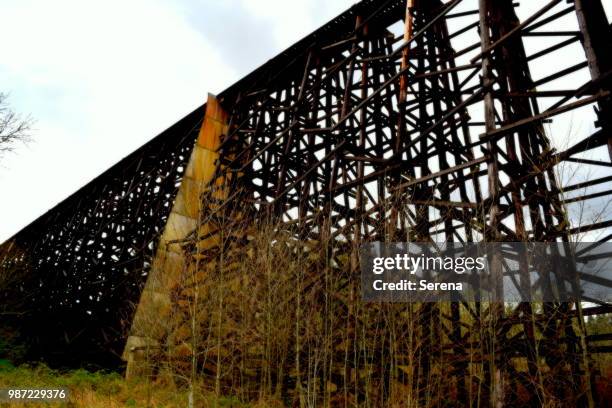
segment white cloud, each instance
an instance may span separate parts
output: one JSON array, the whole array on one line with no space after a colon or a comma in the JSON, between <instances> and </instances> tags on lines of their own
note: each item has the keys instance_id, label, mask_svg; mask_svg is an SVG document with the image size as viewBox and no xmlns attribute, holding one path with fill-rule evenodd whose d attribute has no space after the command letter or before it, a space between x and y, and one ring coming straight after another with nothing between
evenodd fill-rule
<instances>
[{"instance_id":1,"label":"white cloud","mask_svg":"<svg viewBox=\"0 0 612 408\"><path fill-rule=\"evenodd\" d=\"M248 0L240 0L246 12L251 16L268 21L270 24L270 28L278 42L286 48L345 10L357 1L349 0L303 1L269 0L260 0L256 1Z\"/></svg>"},{"instance_id":2,"label":"white cloud","mask_svg":"<svg viewBox=\"0 0 612 408\"><path fill-rule=\"evenodd\" d=\"M12 41L3 41L0 65L0 90L11 92L11 102L16 110L30 114L37 120L35 141L32 145L5 159L0 166L0 242L39 216L135 149L191 111L205 100L207 92L218 93L247 73L351 5L354 0L261 0L257 1L235 0L220 3L212 1L135 0L131 1L111 0L104 2L65 0L8 0L0 3L0 37ZM253 22L249 32L244 22Z\"/></svg>"},{"instance_id":3,"label":"white cloud","mask_svg":"<svg viewBox=\"0 0 612 408\"><path fill-rule=\"evenodd\" d=\"M39 1L18 1L1 4L3 23L0 27L0 37L13 39L3 42L3 58L0 64L0 88L11 93L11 100L16 110L29 113L37 119L35 143L3 161L0 171L0 190L3 198L0 202L0 241L8 237L117 161L175 122L204 101L207 92L218 92L237 78L236 72L221 59L211 44L184 21L182 17L169 3L146 1L130 1L84 2L64 0L51 2Z\"/></svg>"},{"instance_id":4,"label":"white cloud","mask_svg":"<svg viewBox=\"0 0 612 408\"><path fill-rule=\"evenodd\" d=\"M17 111L31 114L37 119L35 143L0 163L0 241L4 240L119 160L185 115L205 100L207 92L218 93L244 75L352 5L356 0L148 0L110 0L103 2L67 0L4 0L0 3L2 50L0 65L0 91L11 91L11 100ZM567 115L582 136L592 130L592 112L573 116ZM531 66L537 79L549 70L549 65L535 63ZM534 11L534 5L527 1L520 17L524 19ZM551 129L553 135L568 127L559 119ZM460 7L474 8L475 0L465 1ZM571 60L565 60L559 66L571 65Z\"/></svg>"}]
</instances>

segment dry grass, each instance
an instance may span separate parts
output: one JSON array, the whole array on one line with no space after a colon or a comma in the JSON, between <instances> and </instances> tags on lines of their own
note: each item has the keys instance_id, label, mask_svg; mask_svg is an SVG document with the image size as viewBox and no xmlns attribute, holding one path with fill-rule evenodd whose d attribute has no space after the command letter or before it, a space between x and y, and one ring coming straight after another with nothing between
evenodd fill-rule
<instances>
[{"instance_id":1,"label":"dry grass","mask_svg":"<svg viewBox=\"0 0 612 408\"><path fill-rule=\"evenodd\" d=\"M82 408L116 408L123 407L170 408L187 406L188 396L188 390L170 382L160 379L156 381L139 380L125 381L119 373L99 372L94 373L83 370L59 371L50 369L44 365L13 367L5 364L0 369L0 388L56 388L60 387L69 389L69 402L47 402L0 404L3 407L59 407ZM249 404L241 403L236 397L222 397L218 399L210 394L201 393L197 395L199 403L197 407L242 408L255 408L283 406L279 403L271 400L265 400Z\"/></svg>"},{"instance_id":2,"label":"dry grass","mask_svg":"<svg viewBox=\"0 0 612 408\"><path fill-rule=\"evenodd\" d=\"M173 289L174 308L171 327L159 353L153 355L149 364L157 369L156 379L164 377L194 391L193 406L206 404L200 395L212 395L220 401L223 395L235 395L238 401L280 401L285 406L318 407L354 406L379 407L456 406L457 399L475 402L473 406L489 406L490 391L487 386L491 379L480 356L487 353L492 341L492 322L486 317L478 324L461 304L459 308L461 327L456 328L449 317L452 313L450 305L369 304L362 302L359 287L359 274L351 255L355 249L348 244L332 240L325 242L300 240L283 225L218 225L222 232L218 246L199 251L196 244L186 246L186 255L194 257ZM569 391L572 380L565 365L552 372L538 363L536 388L543 406L554 407L564 405L554 393L559 387ZM525 402L530 391L520 385L511 389L507 378L502 393L516 396L515 403ZM532 381L525 361L515 359L507 363L528 381ZM449 334L455 329L465 338L466 348L462 351L454 350ZM508 331L507 338L522 330L517 324ZM457 368L464 370L462 375L451 374ZM460 359L468 363L463 367L456 363ZM464 389L462 399L459 393L460 386Z\"/></svg>"}]
</instances>

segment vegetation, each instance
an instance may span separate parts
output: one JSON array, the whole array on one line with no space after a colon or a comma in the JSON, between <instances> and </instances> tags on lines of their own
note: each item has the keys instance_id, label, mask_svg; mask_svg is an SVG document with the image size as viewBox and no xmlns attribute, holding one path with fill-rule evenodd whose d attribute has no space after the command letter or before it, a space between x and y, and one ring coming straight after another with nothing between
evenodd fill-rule
<instances>
[{"instance_id":1,"label":"vegetation","mask_svg":"<svg viewBox=\"0 0 612 408\"><path fill-rule=\"evenodd\" d=\"M50 403L45 406L90 407L268 407L299 406L303 407L356 406L380 407L452 406L461 385L446 374L453 369L452 358L455 352L447 335L453 328L446 316L453 312L449 304L438 304L426 317L418 305L400 304L365 304L359 300L358 279L348 248L340 243L321 245L317 242L297 240L292 233L277 226L262 225L232 233L232 227L225 228L215 247L196 250L193 242L184 244L185 251L194 257L171 288L173 302L166 336L159 347L148 352L142 375L126 381L119 373L52 370L42 365L14 367L8 362L20 354L9 341L0 349L0 387L68 387L72 395L69 403ZM470 401L480 401L480 406L486 406L482 364L476 362L486 343L488 334L485 326L481 332L462 329L461 335L466 336L468 359L475 361L466 367L465 391ZM592 359L598 375L594 380L600 398L612 396L610 384L612 362L607 357ZM586 322L588 334L612 333L612 316L589 317ZM517 373L529 370L527 363L518 359L512 363ZM475 327L468 314L462 311L462 323L467 327ZM426 351L442 346L447 352L433 356ZM557 406L552 396L543 393L550 407ZM519 388L516 399L519 403L527 391ZM515 326L507 334L511 338L521 330ZM542 384L548 381L546 371L542 371Z\"/></svg>"},{"instance_id":2,"label":"vegetation","mask_svg":"<svg viewBox=\"0 0 612 408\"><path fill-rule=\"evenodd\" d=\"M472 401L475 406L488 406L487 371L479 356L488 353L493 335L486 313L479 327L464 304L454 310L449 304L437 304L429 308L411 304L366 304L360 300L358 263L353 245L330 238L317 241L302 239L285 225L265 223L245 226L242 214L232 214L226 218L211 218L203 215L198 237L175 243L188 261L170 286L167 310L153 309L150 321L144 321L144 327L164 335L149 334L159 342L144 353L140 375L126 381L117 373L52 370L44 366L13 366L6 360L0 363L0 387L68 387L72 394L69 407L318 407L347 406L380 407L455 406L458 399ZM556 407L563 403L549 390L572 387L572 379L568 374L562 384L550 384L565 375L548 371L547 364L541 359L543 365L536 367L538 384L528 384L542 394L542 406ZM610 357L592 354L590 363L595 369L594 383L600 400L612 398ZM585 320L588 334L612 333L612 317L598 316ZM507 364L526 382L533 379L526 374L531 368L525 359L515 358ZM504 389L518 406L531 391L519 384L516 389ZM520 334L523 328L516 324L506 333L507 340ZM451 340L453 335L463 338L466 349L455 348ZM449 318L454 312L461 316L458 327ZM459 368L465 371L465 377L448 375ZM5 353L20 354L12 347L5 347ZM542 311L542 305L534 305L534 311ZM542 339L541 333L535 333L537 343ZM506 315L511 315L515 308L508 308ZM601 346L612 346L611 340Z\"/></svg>"},{"instance_id":3,"label":"vegetation","mask_svg":"<svg viewBox=\"0 0 612 408\"><path fill-rule=\"evenodd\" d=\"M25 407L50 407L95 408L135 407L161 408L186 407L188 398L188 390L162 380L151 382L146 379L140 379L125 381L122 375L112 372L90 372L83 370L64 371L51 369L44 365L30 366L26 365L15 367L6 360L0 360L0 388L9 388L13 387L26 388L67 388L69 392L69 402L54 402L16 403L6 406ZM234 397L227 397L216 399L211 395L199 394L200 406L213 406L213 398L219 408L259 408L275 406L273 402L265 401L254 404L244 404Z\"/></svg>"},{"instance_id":4,"label":"vegetation","mask_svg":"<svg viewBox=\"0 0 612 408\"><path fill-rule=\"evenodd\" d=\"M299 239L285 226L262 223L255 226L240 225L239 216L232 221L220 220L202 226L204 231L218 231L214 245L202 245L199 239L180 243L190 260L171 288L167 333L156 346L147 351L141 367L146 376L171 382L189 391L190 406L209 406L200 398L213 396L212 406L220 406L224 396L233 394L240 402L274 401L283 406L318 407L354 406L380 407L455 406L456 399L473 401L475 406L489 406L486 364L479 358L491 348L493 322L485 315L479 324L463 305L457 305L461 318L459 328L449 318L455 311L449 303L427 306L411 304L368 304L360 300L358 263L349 244L331 239L326 242ZM541 357L542 366L531 367L523 357L506 362L523 382L502 390L516 404L522 404L537 390L543 406L552 407L562 406L555 392L575 388L585 393L586 384L575 384L567 366L561 365L553 373ZM599 360L599 373L594 380L601 395L606 393L607 367ZM468 345L463 349L456 348L452 342L453 330ZM518 322L507 331L506 338L515 338L522 330ZM157 309L145 326L158 328L160 320ZM530 383L529 369L535 369L539 383ZM597 329L609 334L612 327L600 324ZM543 344L542 335L538 330L534 338L537 344ZM465 375L448 375L456 369L462 369ZM567 353L564 345L559 345L560 352ZM535 312L543 307L535 305Z\"/></svg>"},{"instance_id":5,"label":"vegetation","mask_svg":"<svg viewBox=\"0 0 612 408\"><path fill-rule=\"evenodd\" d=\"M29 116L24 117L13 110L8 102L8 94L0 92L0 160L4 153L13 151L17 144L26 142L30 140L30 134L33 121Z\"/></svg>"}]
</instances>

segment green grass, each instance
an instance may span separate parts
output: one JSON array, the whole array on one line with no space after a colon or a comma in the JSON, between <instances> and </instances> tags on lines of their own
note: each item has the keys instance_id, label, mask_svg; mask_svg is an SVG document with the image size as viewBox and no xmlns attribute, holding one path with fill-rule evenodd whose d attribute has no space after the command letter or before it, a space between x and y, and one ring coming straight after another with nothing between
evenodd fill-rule
<instances>
[{"instance_id":1,"label":"green grass","mask_svg":"<svg viewBox=\"0 0 612 408\"><path fill-rule=\"evenodd\" d=\"M82 369L66 371L49 369L46 365L26 365L15 367L7 360L0 360L0 388L68 388L70 393L69 402L53 402L17 403L6 406L25 407L54 407L113 408L117 407L150 408L156 408L187 407L188 393L186 388L178 386L171 381L161 380L150 382L145 379L127 382L120 374L113 372L92 372ZM217 399L209 393L197 392L195 407L236 408L257 408L282 406L277 403L263 402L256 404L245 404L235 397L222 397Z\"/></svg>"}]
</instances>

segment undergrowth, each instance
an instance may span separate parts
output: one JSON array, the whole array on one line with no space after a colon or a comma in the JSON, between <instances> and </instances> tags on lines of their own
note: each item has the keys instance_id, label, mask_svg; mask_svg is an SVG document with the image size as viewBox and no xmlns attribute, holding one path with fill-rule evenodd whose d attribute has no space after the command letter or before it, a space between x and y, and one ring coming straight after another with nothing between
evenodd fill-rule
<instances>
[{"instance_id":1,"label":"undergrowth","mask_svg":"<svg viewBox=\"0 0 612 408\"><path fill-rule=\"evenodd\" d=\"M112 372L92 372L82 369L66 371L52 369L44 365L24 365L15 367L7 360L0 360L0 388L67 388L69 392L69 398L67 402L40 402L4 404L0 403L1 407L59 407L100 408L131 407L162 408L183 407L187 406L188 396L188 390L171 383L151 382L146 379L127 381L118 373ZM244 404L234 397L223 397L216 400L213 396L201 395L199 400L204 402L204 407L233 408L254 408L274 406L273 402L253 404Z\"/></svg>"}]
</instances>

